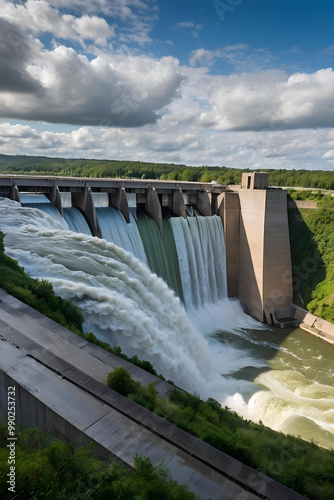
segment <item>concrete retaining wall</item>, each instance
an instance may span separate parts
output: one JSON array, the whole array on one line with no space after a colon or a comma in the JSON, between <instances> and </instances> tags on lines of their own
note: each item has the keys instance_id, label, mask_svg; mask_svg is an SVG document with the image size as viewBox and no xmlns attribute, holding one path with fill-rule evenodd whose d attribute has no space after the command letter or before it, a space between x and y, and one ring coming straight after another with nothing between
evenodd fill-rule
<instances>
[{"instance_id":1,"label":"concrete retaining wall","mask_svg":"<svg viewBox=\"0 0 334 500\"><path fill-rule=\"evenodd\" d=\"M288 208L291 209L303 208L310 209L316 209L317 207L317 202L313 201L293 200L289 200L288 203Z\"/></svg>"},{"instance_id":2,"label":"concrete retaining wall","mask_svg":"<svg viewBox=\"0 0 334 500\"><path fill-rule=\"evenodd\" d=\"M0 404L3 420L6 416L8 386L16 386L16 401L17 423L52 430L56 435L79 446L90 441L95 442L100 455L111 454L129 466L133 467L133 459L136 454L148 456L154 465L162 464L170 470L173 479L187 486L202 498L219 500L267 498L271 500L302 500L302 496L191 435L107 387L104 381L114 362L114 356L97 346L88 343L73 333L68 331L43 316L1 291L0 314L1 347L0 352ZM172 390L170 385L136 367L137 371L143 372L143 377L154 378L159 387L162 382ZM125 361L119 358L121 365Z\"/></svg>"},{"instance_id":3,"label":"concrete retaining wall","mask_svg":"<svg viewBox=\"0 0 334 500\"><path fill-rule=\"evenodd\" d=\"M320 318L303 309L298 306L294 305L295 311L295 318L301 322L300 327L317 336L322 338L326 341L334 344L334 324Z\"/></svg>"}]
</instances>

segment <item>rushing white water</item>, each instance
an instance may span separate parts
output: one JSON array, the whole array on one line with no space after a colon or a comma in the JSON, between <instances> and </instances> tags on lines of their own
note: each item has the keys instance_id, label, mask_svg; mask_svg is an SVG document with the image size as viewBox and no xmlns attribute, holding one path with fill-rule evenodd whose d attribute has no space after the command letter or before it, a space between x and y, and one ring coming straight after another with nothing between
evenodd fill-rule
<instances>
[{"instance_id":1,"label":"rushing white water","mask_svg":"<svg viewBox=\"0 0 334 500\"><path fill-rule=\"evenodd\" d=\"M244 335L236 333L233 338L228 335L222 337L224 344L229 352L231 342L234 347L238 347L248 357L252 357L258 362L249 366L246 362L240 370L238 366L230 372L233 378L254 381L248 392L244 388L238 389L232 394L226 398L225 403L246 418L256 421L260 420L266 425L276 430L299 436L306 440L312 440L324 447L330 448L334 446L334 370L333 363L334 347L300 329L283 330L273 328L263 331L251 331ZM266 361L261 368L261 360Z\"/></svg>"},{"instance_id":2,"label":"rushing white water","mask_svg":"<svg viewBox=\"0 0 334 500\"><path fill-rule=\"evenodd\" d=\"M187 316L180 301L161 279L151 273L147 267L131 254L113 244L100 239L63 230L62 225L57 223L45 214L35 209L23 208L17 203L8 200L0 199L0 229L6 233L5 242L7 253L18 261L31 276L47 279L52 283L56 292L64 298L69 298L80 305L86 321L86 331L92 331L104 340L121 346L125 353L131 356L137 354L139 358L151 361L164 375L189 390L195 390L204 395L208 393L207 383L212 377L211 373L212 361L207 342L194 328Z\"/></svg>"},{"instance_id":3,"label":"rushing white water","mask_svg":"<svg viewBox=\"0 0 334 500\"><path fill-rule=\"evenodd\" d=\"M224 267L223 244L214 231L210 237L213 250L203 244L209 235L200 228L189 227L199 223L195 218L189 223L175 218L172 223L179 254L180 267L187 298L187 313L181 302L160 278L150 272L147 266L131 254L111 243L91 236L64 230L64 221L58 222L36 208L26 208L15 202L0 198L0 229L6 233L5 242L6 252L17 260L31 276L49 280L58 294L75 302L81 307L86 321L85 330L94 332L99 338L120 346L126 354L151 361L156 370L182 387L205 397L213 397L250 419L259 420L275 429L299 435L306 439L312 439L324 446L334 446L334 398L332 362L334 347L300 330L293 332L265 328L243 312L238 301L226 299L226 278L219 274ZM199 269L200 265L211 268L206 275ZM200 275L200 280L195 276L184 277L185 273Z\"/></svg>"},{"instance_id":4,"label":"rushing white water","mask_svg":"<svg viewBox=\"0 0 334 500\"><path fill-rule=\"evenodd\" d=\"M47 214L58 223L61 223L64 229L69 229L69 227L56 208L45 195L36 194L20 194L20 200L22 205L32 208L37 208Z\"/></svg>"},{"instance_id":5,"label":"rushing white water","mask_svg":"<svg viewBox=\"0 0 334 500\"><path fill-rule=\"evenodd\" d=\"M112 207L98 207L96 210L98 220L98 224L103 238L109 241L131 253L144 263L147 263L146 255L137 225L132 214L130 212L131 223L127 223L120 211Z\"/></svg>"},{"instance_id":6,"label":"rushing white water","mask_svg":"<svg viewBox=\"0 0 334 500\"><path fill-rule=\"evenodd\" d=\"M66 222L68 227L71 231L78 232L88 235L91 235L91 230L86 220L83 215L78 208L74 207L64 207L63 210L63 217Z\"/></svg>"},{"instance_id":7,"label":"rushing white water","mask_svg":"<svg viewBox=\"0 0 334 500\"><path fill-rule=\"evenodd\" d=\"M190 217L186 219L179 217L171 218L172 227L179 260L179 264L185 304L188 310L201 308L206 304L215 304L217 301L227 297L226 264L224 234L221 219L217 216L210 217Z\"/></svg>"}]
</instances>

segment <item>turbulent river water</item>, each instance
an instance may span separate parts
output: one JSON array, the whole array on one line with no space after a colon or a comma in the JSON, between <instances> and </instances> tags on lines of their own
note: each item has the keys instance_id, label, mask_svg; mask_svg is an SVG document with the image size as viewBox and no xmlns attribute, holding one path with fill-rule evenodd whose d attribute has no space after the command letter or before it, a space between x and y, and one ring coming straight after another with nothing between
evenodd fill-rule
<instances>
[{"instance_id":1,"label":"turbulent river water","mask_svg":"<svg viewBox=\"0 0 334 500\"><path fill-rule=\"evenodd\" d=\"M247 418L262 422L274 429L297 435L326 447L334 447L334 406L333 367L334 347L302 330L281 330L265 327L245 314L238 301L226 299L226 280L217 250L223 243L218 219L192 221L188 229L182 221L174 219L173 226L180 267L186 307L164 281L149 270L147 264L126 250L108 241L72 231L69 224L48 210L42 211L0 198L0 229L6 234L5 241L6 252L20 263L31 276L48 279L60 296L71 299L81 307L85 318L85 330L94 332L99 338L120 346L126 354L151 361L156 370L182 387L203 397L213 397ZM127 244L132 245L138 236L134 220ZM206 272L201 268L205 260L211 260ZM199 283L195 279L199 272L203 273ZM143 256L143 248L136 251Z\"/></svg>"}]
</instances>

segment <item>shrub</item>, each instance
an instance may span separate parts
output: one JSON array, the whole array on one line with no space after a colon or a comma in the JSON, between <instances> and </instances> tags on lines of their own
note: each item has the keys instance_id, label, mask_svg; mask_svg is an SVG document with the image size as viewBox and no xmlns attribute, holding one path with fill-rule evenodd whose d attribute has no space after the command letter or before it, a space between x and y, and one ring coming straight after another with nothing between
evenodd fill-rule
<instances>
[{"instance_id":1,"label":"shrub","mask_svg":"<svg viewBox=\"0 0 334 500\"><path fill-rule=\"evenodd\" d=\"M118 367L107 375L107 384L108 386L124 396L135 393L138 384L134 381L129 373L122 367Z\"/></svg>"}]
</instances>

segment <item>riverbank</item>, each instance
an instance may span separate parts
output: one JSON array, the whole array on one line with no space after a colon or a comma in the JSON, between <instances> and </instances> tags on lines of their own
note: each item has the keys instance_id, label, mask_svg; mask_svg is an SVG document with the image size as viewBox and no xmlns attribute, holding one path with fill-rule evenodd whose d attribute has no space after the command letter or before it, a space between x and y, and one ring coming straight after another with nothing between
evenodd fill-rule
<instances>
[{"instance_id":1,"label":"riverbank","mask_svg":"<svg viewBox=\"0 0 334 500\"><path fill-rule=\"evenodd\" d=\"M334 344L334 324L320 318L312 314L298 306L294 305L295 309L295 318L300 321L299 327L304 330L320 338L329 343Z\"/></svg>"}]
</instances>

